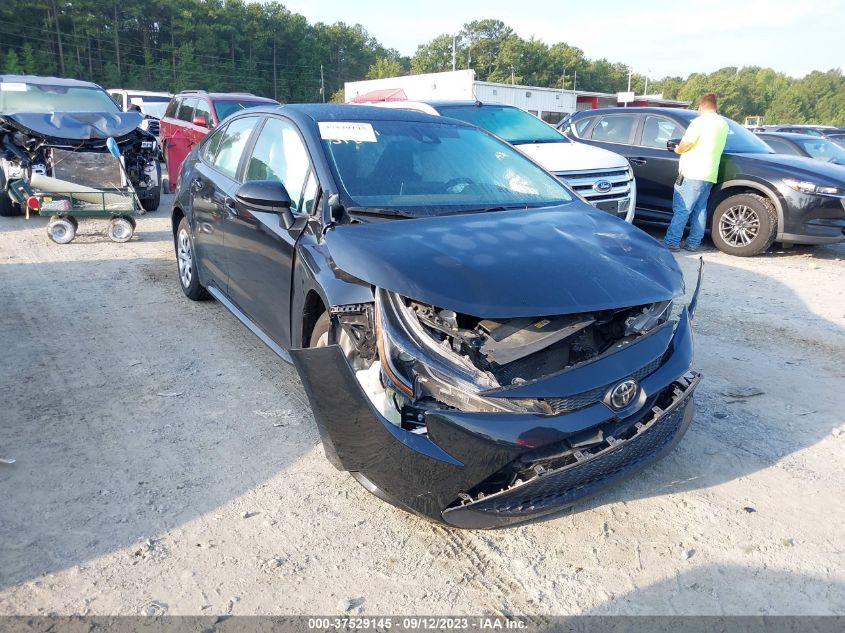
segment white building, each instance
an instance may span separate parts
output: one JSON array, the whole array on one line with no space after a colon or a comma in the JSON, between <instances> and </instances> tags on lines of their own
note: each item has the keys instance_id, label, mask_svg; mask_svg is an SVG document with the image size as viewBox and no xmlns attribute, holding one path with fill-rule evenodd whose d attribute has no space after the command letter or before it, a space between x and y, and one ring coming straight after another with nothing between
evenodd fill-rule
<instances>
[{"instance_id":1,"label":"white building","mask_svg":"<svg viewBox=\"0 0 845 633\"><path fill-rule=\"evenodd\" d=\"M552 124L557 123L566 114L580 110L618 105L616 94L600 93L477 81L473 69L349 82L344 83L345 102L403 101L462 100L500 103L517 106ZM662 95L636 96L631 105L650 105L684 107L689 103L662 99Z\"/></svg>"}]
</instances>

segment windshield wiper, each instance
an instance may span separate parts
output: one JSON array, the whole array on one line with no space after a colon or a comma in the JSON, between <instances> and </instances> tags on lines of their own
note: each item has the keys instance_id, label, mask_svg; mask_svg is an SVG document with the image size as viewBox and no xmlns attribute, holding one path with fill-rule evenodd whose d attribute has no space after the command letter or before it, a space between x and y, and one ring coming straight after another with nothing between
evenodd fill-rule
<instances>
[{"instance_id":1,"label":"windshield wiper","mask_svg":"<svg viewBox=\"0 0 845 633\"><path fill-rule=\"evenodd\" d=\"M396 209L386 208L364 207L345 207L345 211L350 214L357 215L365 215L387 217L397 217L410 218L419 217L415 214L401 211Z\"/></svg>"}]
</instances>

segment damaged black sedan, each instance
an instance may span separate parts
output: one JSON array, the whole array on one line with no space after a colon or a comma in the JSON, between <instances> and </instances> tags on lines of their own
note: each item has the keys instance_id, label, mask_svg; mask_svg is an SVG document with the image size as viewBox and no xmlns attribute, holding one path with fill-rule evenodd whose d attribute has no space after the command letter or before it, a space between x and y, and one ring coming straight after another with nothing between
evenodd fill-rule
<instances>
[{"instance_id":1,"label":"damaged black sedan","mask_svg":"<svg viewBox=\"0 0 845 633\"><path fill-rule=\"evenodd\" d=\"M161 174L156 138L138 127L144 118L137 112L121 112L106 92L97 84L70 79L15 75L0 75L0 216L20 215L25 200L34 193L47 197L57 213L71 212L73 204L102 206L113 195L128 191L139 200L141 212L157 210L160 202ZM119 165L107 150L107 139L115 138L121 161ZM72 203L68 200L68 192L73 194Z\"/></svg>"},{"instance_id":2,"label":"damaged black sedan","mask_svg":"<svg viewBox=\"0 0 845 633\"><path fill-rule=\"evenodd\" d=\"M698 288L689 305L682 305L683 277L673 256L647 234L608 213L594 209L531 160L483 130L461 122L408 111L343 106L303 105L250 110L228 120L193 150L181 173L172 220L180 283L189 299L213 295L279 355L295 363L310 400L328 458L377 496L400 507L450 525L471 528L504 526L554 513L600 491L664 456L681 439L693 416L693 392L700 378L692 369L692 319Z\"/></svg>"}]
</instances>

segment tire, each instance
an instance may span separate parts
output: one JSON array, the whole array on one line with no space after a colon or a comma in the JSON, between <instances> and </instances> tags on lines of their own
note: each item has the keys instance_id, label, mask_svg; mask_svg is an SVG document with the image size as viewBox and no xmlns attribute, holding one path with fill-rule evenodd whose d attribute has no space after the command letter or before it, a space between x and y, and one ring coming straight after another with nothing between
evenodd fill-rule
<instances>
[{"instance_id":1,"label":"tire","mask_svg":"<svg viewBox=\"0 0 845 633\"><path fill-rule=\"evenodd\" d=\"M155 212L160 207L161 192L161 168L160 163L157 162L156 168L158 179L158 184L153 195L151 197L145 198L140 200L141 205L146 212Z\"/></svg>"},{"instance_id":2,"label":"tire","mask_svg":"<svg viewBox=\"0 0 845 633\"><path fill-rule=\"evenodd\" d=\"M716 247L727 254L743 257L755 256L766 251L774 241L777 230L777 217L774 206L768 198L756 194L746 193L732 196L721 202L715 209L711 224L711 237Z\"/></svg>"},{"instance_id":3,"label":"tire","mask_svg":"<svg viewBox=\"0 0 845 633\"><path fill-rule=\"evenodd\" d=\"M74 224L66 218L62 218L54 216L49 223L47 227L47 233L51 240L58 244L66 244L72 241L76 234L76 228Z\"/></svg>"},{"instance_id":4,"label":"tire","mask_svg":"<svg viewBox=\"0 0 845 633\"><path fill-rule=\"evenodd\" d=\"M73 216L65 216L65 220L66 219L73 224L76 231L78 232L78 220Z\"/></svg>"},{"instance_id":5,"label":"tire","mask_svg":"<svg viewBox=\"0 0 845 633\"><path fill-rule=\"evenodd\" d=\"M134 233L134 224L129 218L123 217L115 217L110 220L108 231L108 235L111 240L118 243L124 243L130 240Z\"/></svg>"},{"instance_id":6,"label":"tire","mask_svg":"<svg viewBox=\"0 0 845 633\"><path fill-rule=\"evenodd\" d=\"M209 297L207 290L200 284L197 272L196 257L190 232L190 228L186 219L182 218L178 226L175 239L175 244L177 263L177 271L181 288L186 297L195 301L205 300Z\"/></svg>"},{"instance_id":7,"label":"tire","mask_svg":"<svg viewBox=\"0 0 845 633\"><path fill-rule=\"evenodd\" d=\"M17 216L22 214L22 207L11 199L5 190L6 180L5 174L0 168L0 217L10 217Z\"/></svg>"},{"instance_id":8,"label":"tire","mask_svg":"<svg viewBox=\"0 0 845 633\"><path fill-rule=\"evenodd\" d=\"M328 310L320 316L315 324L310 337L309 348L324 347L328 345L328 334L330 323L330 316Z\"/></svg>"}]
</instances>

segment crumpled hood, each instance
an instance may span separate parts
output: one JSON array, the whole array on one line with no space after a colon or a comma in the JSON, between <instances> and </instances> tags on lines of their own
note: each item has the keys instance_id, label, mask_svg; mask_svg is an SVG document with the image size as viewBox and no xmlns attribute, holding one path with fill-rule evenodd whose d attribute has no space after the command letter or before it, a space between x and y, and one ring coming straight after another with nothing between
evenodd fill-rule
<instances>
[{"instance_id":1,"label":"crumpled hood","mask_svg":"<svg viewBox=\"0 0 845 633\"><path fill-rule=\"evenodd\" d=\"M73 140L105 139L109 137L120 137L130 133L139 126L143 118L142 114L137 112L120 112L116 113L94 112L55 112L53 113L5 113L1 115L19 126L37 135Z\"/></svg>"},{"instance_id":2,"label":"crumpled hood","mask_svg":"<svg viewBox=\"0 0 845 633\"><path fill-rule=\"evenodd\" d=\"M627 159L619 154L600 148L581 143L571 142L550 142L546 143L522 143L515 145L516 148L537 162L550 172L574 171L584 171L600 169L625 169L629 166Z\"/></svg>"},{"instance_id":3,"label":"crumpled hood","mask_svg":"<svg viewBox=\"0 0 845 633\"><path fill-rule=\"evenodd\" d=\"M478 317L493 318L557 315L628 307L671 299L683 291L683 276L672 254L649 235L621 220L577 201L560 207L433 217L336 226L326 233L325 241L338 268L366 282L416 300Z\"/></svg>"}]
</instances>

